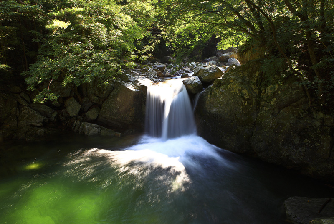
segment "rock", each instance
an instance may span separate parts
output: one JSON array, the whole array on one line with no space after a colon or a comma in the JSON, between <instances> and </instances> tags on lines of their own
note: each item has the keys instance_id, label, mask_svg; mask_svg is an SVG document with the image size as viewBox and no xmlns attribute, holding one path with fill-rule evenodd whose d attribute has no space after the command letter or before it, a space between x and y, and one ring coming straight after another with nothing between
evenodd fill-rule
<instances>
[{"instance_id":1,"label":"rock","mask_svg":"<svg viewBox=\"0 0 334 224\"><path fill-rule=\"evenodd\" d=\"M126 83L122 84L119 84L102 105L98 120L99 123L104 124L103 126L109 126L115 129L121 130L134 129L139 130L143 130L145 117L146 88L147 87L134 85L131 83Z\"/></svg>"},{"instance_id":2,"label":"rock","mask_svg":"<svg viewBox=\"0 0 334 224\"><path fill-rule=\"evenodd\" d=\"M68 99L65 102L66 110L71 117L73 117L77 116L81 108L81 105L72 97Z\"/></svg>"},{"instance_id":3,"label":"rock","mask_svg":"<svg viewBox=\"0 0 334 224\"><path fill-rule=\"evenodd\" d=\"M96 104L101 105L113 90L115 85L111 84L106 84L96 82L98 81L93 81L93 82L82 84L79 89L82 93L83 97L83 110L86 111L90 108L91 105Z\"/></svg>"},{"instance_id":4,"label":"rock","mask_svg":"<svg viewBox=\"0 0 334 224\"><path fill-rule=\"evenodd\" d=\"M41 137L44 136L47 132L44 127L44 123L48 121L48 119L36 111L27 106L23 106L18 116L18 127L16 130L14 138L18 139L22 139L28 141L33 141L40 140Z\"/></svg>"},{"instance_id":5,"label":"rock","mask_svg":"<svg viewBox=\"0 0 334 224\"><path fill-rule=\"evenodd\" d=\"M229 58L227 64L227 66L231 66L235 65L236 66L240 66L241 65L239 61L235 58Z\"/></svg>"},{"instance_id":6,"label":"rock","mask_svg":"<svg viewBox=\"0 0 334 224\"><path fill-rule=\"evenodd\" d=\"M108 136L113 137L113 136L117 137L121 137L121 133L113 131L113 130L102 127L101 130L101 136Z\"/></svg>"},{"instance_id":7,"label":"rock","mask_svg":"<svg viewBox=\"0 0 334 224\"><path fill-rule=\"evenodd\" d=\"M156 71L164 72L166 68L166 65L165 64L157 63L153 66L153 69Z\"/></svg>"},{"instance_id":8,"label":"rock","mask_svg":"<svg viewBox=\"0 0 334 224\"><path fill-rule=\"evenodd\" d=\"M99 125L86 122L82 122L77 120L78 121L75 121L72 127L72 130L77 133L82 134L89 136L94 136L98 135L105 136L113 136L120 137L121 135L121 134L112 130Z\"/></svg>"},{"instance_id":9,"label":"rock","mask_svg":"<svg viewBox=\"0 0 334 224\"><path fill-rule=\"evenodd\" d=\"M192 76L194 77L191 77L187 79L183 80L183 84L184 84L188 92L190 92L192 94L196 94L202 91L203 89L203 88L202 84L200 80L197 76Z\"/></svg>"},{"instance_id":10,"label":"rock","mask_svg":"<svg viewBox=\"0 0 334 224\"><path fill-rule=\"evenodd\" d=\"M29 126L32 126L41 127L46 120L47 122L47 118L43 116L39 113L36 111L26 106L25 106L21 109L21 113L19 115L19 119L18 126L21 128Z\"/></svg>"},{"instance_id":11,"label":"rock","mask_svg":"<svg viewBox=\"0 0 334 224\"><path fill-rule=\"evenodd\" d=\"M215 80L219 78L224 74L222 70L219 67L215 66L207 66L205 67L203 66L198 69L198 71L193 75L198 76L202 83L210 84L214 82Z\"/></svg>"},{"instance_id":12,"label":"rock","mask_svg":"<svg viewBox=\"0 0 334 224\"><path fill-rule=\"evenodd\" d=\"M231 52L227 53L226 53L219 55L219 61L222 62L228 62L228 58L229 60L230 58L233 53Z\"/></svg>"},{"instance_id":13,"label":"rock","mask_svg":"<svg viewBox=\"0 0 334 224\"><path fill-rule=\"evenodd\" d=\"M204 60L205 62L209 62L214 63L214 64L218 62L218 57L217 56L213 56Z\"/></svg>"},{"instance_id":14,"label":"rock","mask_svg":"<svg viewBox=\"0 0 334 224\"><path fill-rule=\"evenodd\" d=\"M332 116L323 114L319 112L311 111L308 105L308 99L297 78L293 77L279 80L280 76L273 76L273 83L264 85L257 85L264 79L258 71L259 62L254 62L246 68L238 67L224 74L222 78L215 81L212 86L203 91L199 97L195 113L198 134L210 142L224 149L253 156L268 162L276 164L289 168L295 168L304 174L329 181L334 181L334 166L333 132L334 124Z\"/></svg>"},{"instance_id":15,"label":"rock","mask_svg":"<svg viewBox=\"0 0 334 224\"><path fill-rule=\"evenodd\" d=\"M35 104L30 104L30 107L34 110L38 112L45 117L46 117L51 120L53 121L55 118L57 114L57 112L51 108L45 105L46 104L41 104L33 103Z\"/></svg>"},{"instance_id":16,"label":"rock","mask_svg":"<svg viewBox=\"0 0 334 224\"><path fill-rule=\"evenodd\" d=\"M85 115L88 121L91 121L96 120L99 114L100 110L100 108L96 107L92 107L94 108L89 109Z\"/></svg>"},{"instance_id":17,"label":"rock","mask_svg":"<svg viewBox=\"0 0 334 224\"><path fill-rule=\"evenodd\" d=\"M72 129L74 130L72 131L79 133L79 134L83 134L88 136L99 135L101 130L100 126L99 125L86 122L84 122L76 121L73 125Z\"/></svg>"},{"instance_id":18,"label":"rock","mask_svg":"<svg viewBox=\"0 0 334 224\"><path fill-rule=\"evenodd\" d=\"M333 200L329 200L328 198L316 198L296 197L292 197L287 199L284 203L287 218L290 222L298 224L307 224L312 223L310 224L325 223L334 223L334 204ZM322 211L319 213L320 209Z\"/></svg>"},{"instance_id":19,"label":"rock","mask_svg":"<svg viewBox=\"0 0 334 224\"><path fill-rule=\"evenodd\" d=\"M310 224L334 224L334 217L332 218L326 218L316 219L311 221Z\"/></svg>"}]
</instances>

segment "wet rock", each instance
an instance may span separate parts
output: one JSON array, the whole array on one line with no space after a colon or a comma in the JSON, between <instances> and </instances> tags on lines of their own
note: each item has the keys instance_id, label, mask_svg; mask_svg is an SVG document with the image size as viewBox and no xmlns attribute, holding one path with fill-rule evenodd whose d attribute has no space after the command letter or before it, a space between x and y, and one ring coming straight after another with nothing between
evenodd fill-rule
<instances>
[{"instance_id":1,"label":"wet rock","mask_svg":"<svg viewBox=\"0 0 334 224\"><path fill-rule=\"evenodd\" d=\"M146 87L142 86L138 86L131 83L126 83L122 84L119 84L102 105L100 113L98 118L98 122L105 125L117 130L124 130L131 129L142 130L144 125L145 115L146 89Z\"/></svg>"},{"instance_id":2,"label":"wet rock","mask_svg":"<svg viewBox=\"0 0 334 224\"><path fill-rule=\"evenodd\" d=\"M166 65L165 64L157 63L153 66L153 69L156 71L164 72L166 68Z\"/></svg>"},{"instance_id":3,"label":"wet rock","mask_svg":"<svg viewBox=\"0 0 334 224\"><path fill-rule=\"evenodd\" d=\"M202 84L200 80L197 76L194 76L184 80L183 83L185 86L188 92L190 92L192 94L196 94L202 91L203 89L203 88Z\"/></svg>"},{"instance_id":4,"label":"wet rock","mask_svg":"<svg viewBox=\"0 0 334 224\"><path fill-rule=\"evenodd\" d=\"M213 83L216 79L220 78L224 73L223 72L219 67L215 66L201 66L198 70L198 71L193 75L198 76L202 83L206 83L209 84Z\"/></svg>"},{"instance_id":5,"label":"wet rock","mask_svg":"<svg viewBox=\"0 0 334 224\"><path fill-rule=\"evenodd\" d=\"M331 224L329 223L334 223L334 202L326 198L317 198L295 197L291 197L284 202L285 209L287 218L291 223L300 224L311 224L326 223Z\"/></svg>"},{"instance_id":6,"label":"wet rock","mask_svg":"<svg viewBox=\"0 0 334 224\"><path fill-rule=\"evenodd\" d=\"M71 117L73 117L77 116L81 108L81 105L72 97L68 99L65 102L66 110Z\"/></svg>"}]
</instances>

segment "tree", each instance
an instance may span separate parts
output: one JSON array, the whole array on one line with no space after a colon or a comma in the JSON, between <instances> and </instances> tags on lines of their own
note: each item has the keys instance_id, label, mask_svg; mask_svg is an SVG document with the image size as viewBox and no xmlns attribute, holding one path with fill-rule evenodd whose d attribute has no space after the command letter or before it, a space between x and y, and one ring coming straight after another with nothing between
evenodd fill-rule
<instances>
[{"instance_id":1,"label":"tree","mask_svg":"<svg viewBox=\"0 0 334 224\"><path fill-rule=\"evenodd\" d=\"M121 73L121 69L132 66L134 60L139 60L153 48L142 42L144 38L150 35L150 28L154 22L153 0L142 2L133 0L124 2L109 0L95 1L77 0L49 1L44 0L38 1L31 0L27 1L11 0L0 3L1 21L2 25L0 33L1 37L1 69L8 69L8 65L17 69L16 74L23 72L30 90L39 90L40 94L35 99L40 102L57 98L50 90L50 86L54 80L62 81L64 86L71 83L77 86L85 82L97 80L101 83L107 83L117 78ZM15 62L15 55L22 55L22 65L18 66L14 63L7 63L8 61ZM15 46L16 51L11 55L11 46Z\"/></svg>"},{"instance_id":2,"label":"tree","mask_svg":"<svg viewBox=\"0 0 334 224\"><path fill-rule=\"evenodd\" d=\"M238 40L244 41L243 46L239 48L239 53L250 56L245 61L252 59L261 60L261 71L269 80L275 75L285 77L292 75L298 76L309 97L310 104L328 112L333 105L333 91L334 85L333 60L333 18L334 14L333 1L317 0L273 0L269 1L255 0L216 0L210 1L178 0L161 1L161 7L165 8L166 22L168 26L172 25L176 28L168 28L166 32L171 32L174 37L171 41L179 48L184 46L184 40L180 44L178 39L190 39L195 42L206 36L215 35L222 38L220 46L224 47ZM204 30L204 34L199 33L198 30ZM271 68L279 68L277 71Z\"/></svg>"}]
</instances>

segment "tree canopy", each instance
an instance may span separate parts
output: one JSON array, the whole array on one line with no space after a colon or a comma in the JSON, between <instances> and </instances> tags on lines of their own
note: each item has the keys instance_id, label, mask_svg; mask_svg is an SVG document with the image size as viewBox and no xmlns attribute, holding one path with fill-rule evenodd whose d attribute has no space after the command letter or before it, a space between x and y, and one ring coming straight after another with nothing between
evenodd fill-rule
<instances>
[{"instance_id":1,"label":"tree canopy","mask_svg":"<svg viewBox=\"0 0 334 224\"><path fill-rule=\"evenodd\" d=\"M76 85L96 79L102 82L109 82L117 77L123 68L134 66L133 61L139 62L149 58L162 40L173 53L181 58L200 48L213 37L219 39L218 48L239 47L239 59L244 63L256 60L261 64L260 70L269 79L275 75L283 77L297 76L309 97L310 104L323 108L332 106L334 79L333 69L334 65L333 51L334 47L334 0L213 0L208 1L186 0L151 0L147 1L129 0L50 0L8 0L0 2L0 73L5 74L23 74L30 90L38 88L41 92L39 101L55 98L47 88L39 89L42 84L52 85L53 80L61 79L64 85L71 83Z\"/></svg>"}]
</instances>

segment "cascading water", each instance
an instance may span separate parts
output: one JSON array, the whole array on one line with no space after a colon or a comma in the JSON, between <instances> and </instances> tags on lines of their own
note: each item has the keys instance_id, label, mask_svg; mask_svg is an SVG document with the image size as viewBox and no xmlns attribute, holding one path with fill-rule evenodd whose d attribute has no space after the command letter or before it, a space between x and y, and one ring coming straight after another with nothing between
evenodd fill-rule
<instances>
[{"instance_id":1,"label":"cascading water","mask_svg":"<svg viewBox=\"0 0 334 224\"><path fill-rule=\"evenodd\" d=\"M149 136L157 137L161 137L164 139L168 139L196 133L196 129L190 100L186 89L181 80L174 79L149 86L147 95L146 112L146 131Z\"/></svg>"}]
</instances>

